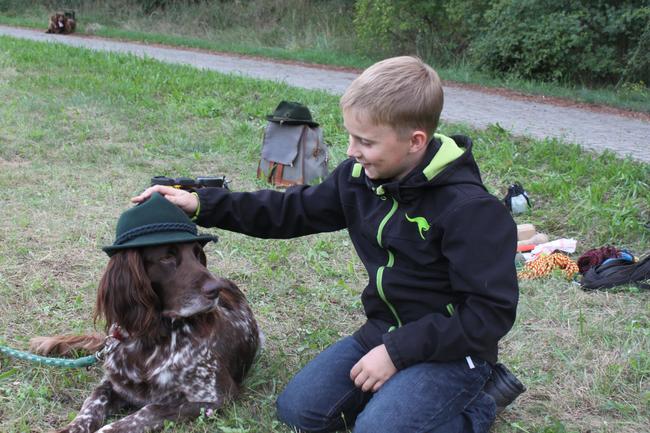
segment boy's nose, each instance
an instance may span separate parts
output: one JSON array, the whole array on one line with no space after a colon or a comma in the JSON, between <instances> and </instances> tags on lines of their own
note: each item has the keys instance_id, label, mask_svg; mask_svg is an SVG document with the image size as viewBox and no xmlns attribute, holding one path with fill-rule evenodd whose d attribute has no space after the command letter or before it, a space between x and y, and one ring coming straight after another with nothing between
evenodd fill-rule
<instances>
[{"instance_id":1,"label":"boy's nose","mask_svg":"<svg viewBox=\"0 0 650 433\"><path fill-rule=\"evenodd\" d=\"M347 149L346 154L349 157L359 158L360 154L358 151L358 149L352 141L350 141L350 142Z\"/></svg>"}]
</instances>

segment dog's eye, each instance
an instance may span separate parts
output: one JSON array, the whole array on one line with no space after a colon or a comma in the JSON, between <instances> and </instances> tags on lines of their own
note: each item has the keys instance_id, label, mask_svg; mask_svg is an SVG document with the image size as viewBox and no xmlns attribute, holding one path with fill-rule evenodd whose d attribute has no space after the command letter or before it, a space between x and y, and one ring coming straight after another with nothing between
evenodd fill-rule
<instances>
[{"instance_id":1,"label":"dog's eye","mask_svg":"<svg viewBox=\"0 0 650 433\"><path fill-rule=\"evenodd\" d=\"M164 254L160 257L160 261L163 262L176 262L177 260L177 249L172 245L167 248Z\"/></svg>"},{"instance_id":2,"label":"dog's eye","mask_svg":"<svg viewBox=\"0 0 650 433\"><path fill-rule=\"evenodd\" d=\"M169 253L164 255L160 258L160 260L161 262L166 263L175 262L176 260L176 256L173 254Z\"/></svg>"}]
</instances>

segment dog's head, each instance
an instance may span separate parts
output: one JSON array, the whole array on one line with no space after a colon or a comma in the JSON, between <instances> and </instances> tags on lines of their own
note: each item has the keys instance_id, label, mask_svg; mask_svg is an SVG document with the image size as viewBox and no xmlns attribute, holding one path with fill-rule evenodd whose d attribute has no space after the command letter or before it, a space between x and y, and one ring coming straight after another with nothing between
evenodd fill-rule
<instances>
[{"instance_id":1,"label":"dog's head","mask_svg":"<svg viewBox=\"0 0 650 433\"><path fill-rule=\"evenodd\" d=\"M215 276L206 268L206 257L200 242L190 242L126 249L115 254L111 257L100 283L97 298L95 318L104 317L107 327L115 322L132 336L155 336L159 331L162 321L189 318L212 310L217 305L222 289L232 293L232 282Z\"/></svg>"},{"instance_id":2,"label":"dog's head","mask_svg":"<svg viewBox=\"0 0 650 433\"><path fill-rule=\"evenodd\" d=\"M190 317L213 308L221 290L228 287L226 280L213 276L206 267L206 257L201 246L198 242L187 244L174 244L143 248L142 255L146 272L149 277L153 289L162 303L162 315L171 319Z\"/></svg>"},{"instance_id":3,"label":"dog's head","mask_svg":"<svg viewBox=\"0 0 650 433\"><path fill-rule=\"evenodd\" d=\"M58 12L51 16L50 21L54 24L57 29L62 30L64 27L65 23L67 19L64 14L65 13L59 12Z\"/></svg>"}]
</instances>

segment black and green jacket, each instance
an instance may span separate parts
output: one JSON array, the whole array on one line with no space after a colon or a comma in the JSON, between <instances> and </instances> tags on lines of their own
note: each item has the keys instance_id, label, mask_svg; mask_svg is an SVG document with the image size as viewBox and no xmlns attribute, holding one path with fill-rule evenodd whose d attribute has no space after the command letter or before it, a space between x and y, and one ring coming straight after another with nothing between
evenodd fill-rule
<instances>
[{"instance_id":1,"label":"black and green jacket","mask_svg":"<svg viewBox=\"0 0 650 433\"><path fill-rule=\"evenodd\" d=\"M361 296L368 321L354 335L369 349L384 342L397 369L424 361L447 361L461 359L471 354L495 364L497 357L497 342L509 331L515 319L518 291L514 259L516 244L516 226L505 206L486 191L471 152L471 140L462 136L447 137L436 135L429 145L424 163L400 181L374 182L366 178L361 166L351 159L341 163L330 176L319 185L291 187L285 192L270 190L236 193L217 188L198 189L201 209L196 222L203 226L214 226L263 238L287 238L347 228L353 244L369 275L369 282Z\"/></svg>"}]
</instances>

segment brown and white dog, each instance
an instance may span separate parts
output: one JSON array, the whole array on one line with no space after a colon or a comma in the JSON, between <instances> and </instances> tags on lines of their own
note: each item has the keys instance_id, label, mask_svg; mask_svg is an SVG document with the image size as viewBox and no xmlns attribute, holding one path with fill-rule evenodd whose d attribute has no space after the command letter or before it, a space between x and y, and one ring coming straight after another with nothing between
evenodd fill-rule
<instances>
[{"instance_id":1,"label":"brown and white dog","mask_svg":"<svg viewBox=\"0 0 650 433\"><path fill-rule=\"evenodd\" d=\"M105 374L100 384L84 402L80 412L70 424L57 432L81 433L90 432L134 433L162 429L165 420L195 419L204 411L216 410L237 395L242 381L252 365L260 344L260 336L257 324L243 294L231 281L216 277L206 269L206 258L200 242L192 242L126 249L112 256L100 282L96 302L95 319L105 319L108 336L42 337L32 340L32 350L38 353L63 353L80 346L94 351L103 347ZM136 406L137 411L103 427L105 417L115 411Z\"/></svg>"},{"instance_id":2,"label":"brown and white dog","mask_svg":"<svg viewBox=\"0 0 650 433\"><path fill-rule=\"evenodd\" d=\"M75 16L74 12L57 12L50 17L47 33L65 34L69 34L74 32L76 28L76 23Z\"/></svg>"}]
</instances>

